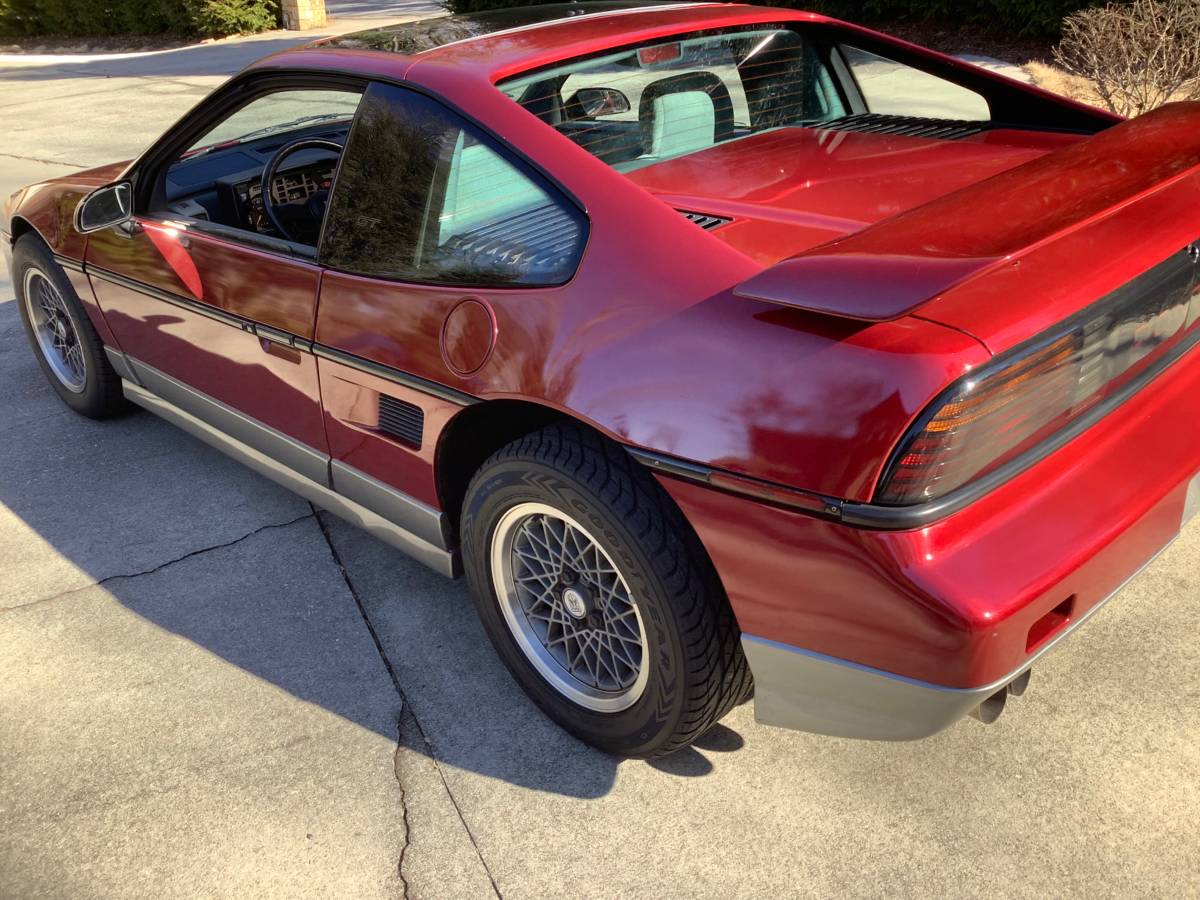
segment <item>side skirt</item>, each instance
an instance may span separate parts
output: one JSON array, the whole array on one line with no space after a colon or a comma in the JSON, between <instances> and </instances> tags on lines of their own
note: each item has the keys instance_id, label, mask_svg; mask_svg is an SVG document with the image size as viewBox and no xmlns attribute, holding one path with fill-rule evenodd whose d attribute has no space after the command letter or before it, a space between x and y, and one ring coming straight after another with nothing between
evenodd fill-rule
<instances>
[{"instance_id":1,"label":"side skirt","mask_svg":"<svg viewBox=\"0 0 1200 900\"><path fill-rule=\"evenodd\" d=\"M161 417L275 482L289 489L313 503L354 524L445 576L453 578L460 574L461 566L457 552L436 545L414 534L352 500L336 492L233 436L219 429L154 393L128 380L123 380L123 391L127 399Z\"/></svg>"}]
</instances>

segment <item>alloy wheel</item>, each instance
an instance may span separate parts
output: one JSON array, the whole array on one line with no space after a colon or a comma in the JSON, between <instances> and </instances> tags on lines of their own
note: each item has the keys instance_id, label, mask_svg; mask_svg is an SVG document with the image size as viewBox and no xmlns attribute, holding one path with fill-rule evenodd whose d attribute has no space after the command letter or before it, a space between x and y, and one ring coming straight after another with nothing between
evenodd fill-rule
<instances>
[{"instance_id":1,"label":"alloy wheel","mask_svg":"<svg viewBox=\"0 0 1200 900\"><path fill-rule=\"evenodd\" d=\"M73 393L82 393L87 385L87 366L79 335L61 293L47 275L37 268L31 267L26 272L23 285L23 294L27 313L40 350L50 369L62 385Z\"/></svg>"},{"instance_id":2,"label":"alloy wheel","mask_svg":"<svg viewBox=\"0 0 1200 900\"><path fill-rule=\"evenodd\" d=\"M598 712L616 712L632 706L644 692L649 674L645 631L638 605L623 575L594 537L574 519L549 505L524 502L507 511L496 526L491 543L491 563L494 586L506 622L524 655L555 690L579 705Z\"/></svg>"}]
</instances>

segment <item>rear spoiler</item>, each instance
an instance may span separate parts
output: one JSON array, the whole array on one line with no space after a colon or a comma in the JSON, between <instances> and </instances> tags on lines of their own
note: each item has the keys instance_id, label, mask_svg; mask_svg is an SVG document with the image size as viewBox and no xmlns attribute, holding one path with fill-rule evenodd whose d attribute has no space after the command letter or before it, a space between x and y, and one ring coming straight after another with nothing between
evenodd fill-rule
<instances>
[{"instance_id":1,"label":"rear spoiler","mask_svg":"<svg viewBox=\"0 0 1200 900\"><path fill-rule=\"evenodd\" d=\"M738 296L842 318L873 322L893 320L913 313L942 293L1045 242L1052 241L1164 187L1200 168L1200 102L1173 103L1105 130L1096 135L842 238L782 261L736 286Z\"/></svg>"}]
</instances>

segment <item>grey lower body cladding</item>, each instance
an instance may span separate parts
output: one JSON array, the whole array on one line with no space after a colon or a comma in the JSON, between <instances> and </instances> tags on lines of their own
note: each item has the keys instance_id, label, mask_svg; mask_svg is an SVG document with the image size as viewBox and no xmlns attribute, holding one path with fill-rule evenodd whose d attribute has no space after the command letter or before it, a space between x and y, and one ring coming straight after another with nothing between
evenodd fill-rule
<instances>
[{"instance_id":1,"label":"grey lower body cladding","mask_svg":"<svg viewBox=\"0 0 1200 900\"><path fill-rule=\"evenodd\" d=\"M124 394L130 401L154 413L313 503L347 520L449 578L460 574L459 556L450 539L446 516L441 512L262 423L110 347L105 350L123 382Z\"/></svg>"}]
</instances>

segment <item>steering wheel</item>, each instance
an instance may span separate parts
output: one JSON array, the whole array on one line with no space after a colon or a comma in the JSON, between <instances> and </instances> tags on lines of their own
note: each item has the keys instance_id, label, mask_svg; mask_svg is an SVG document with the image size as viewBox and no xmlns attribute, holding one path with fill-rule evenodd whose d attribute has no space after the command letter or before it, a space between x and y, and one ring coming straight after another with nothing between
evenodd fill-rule
<instances>
[{"instance_id":1,"label":"steering wheel","mask_svg":"<svg viewBox=\"0 0 1200 900\"><path fill-rule=\"evenodd\" d=\"M264 213L275 230L283 237L295 243L311 243L300 239L291 225L285 225L279 211L290 208L302 214L291 216L294 220L304 218L315 224L313 244L327 205L329 190L318 190L301 202L282 204L277 209L271 188L278 168L287 157L306 149L325 149L339 156L344 150L342 145L332 140L316 138L303 138L285 145L276 152L264 167L261 179L261 199Z\"/></svg>"}]
</instances>

